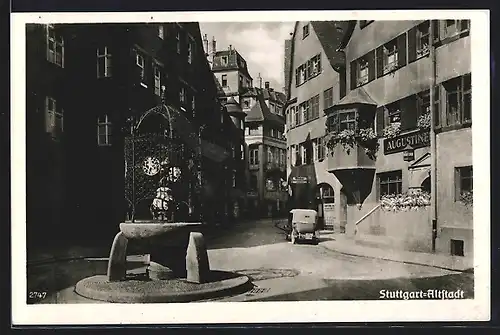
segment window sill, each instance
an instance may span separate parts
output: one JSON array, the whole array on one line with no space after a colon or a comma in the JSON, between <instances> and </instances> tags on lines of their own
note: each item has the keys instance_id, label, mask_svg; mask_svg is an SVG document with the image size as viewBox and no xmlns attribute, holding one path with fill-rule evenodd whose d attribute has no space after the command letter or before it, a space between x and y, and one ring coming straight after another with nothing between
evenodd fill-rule
<instances>
[{"instance_id":1,"label":"window sill","mask_svg":"<svg viewBox=\"0 0 500 335\"><path fill-rule=\"evenodd\" d=\"M321 70L321 71L314 75L309 78L300 84L296 85L297 88L305 84L315 78L321 74L322 74L323 70Z\"/></svg>"},{"instance_id":2,"label":"window sill","mask_svg":"<svg viewBox=\"0 0 500 335\"><path fill-rule=\"evenodd\" d=\"M472 124L471 120L470 122L466 122L459 124L436 127L435 130L436 134L440 133L445 132L462 129L467 128L471 128Z\"/></svg>"},{"instance_id":3,"label":"window sill","mask_svg":"<svg viewBox=\"0 0 500 335\"><path fill-rule=\"evenodd\" d=\"M306 122L296 125L292 127L290 127L290 129L288 131L293 129L296 128L300 127L307 124L311 122L319 119L320 118L319 116L314 118L310 120L309 120Z\"/></svg>"}]
</instances>

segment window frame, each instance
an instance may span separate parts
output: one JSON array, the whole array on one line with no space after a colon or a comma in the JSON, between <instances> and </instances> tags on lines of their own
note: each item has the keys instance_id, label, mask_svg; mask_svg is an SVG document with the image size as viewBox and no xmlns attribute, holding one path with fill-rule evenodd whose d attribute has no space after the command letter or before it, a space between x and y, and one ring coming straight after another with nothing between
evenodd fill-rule
<instances>
[{"instance_id":1,"label":"window frame","mask_svg":"<svg viewBox=\"0 0 500 335\"><path fill-rule=\"evenodd\" d=\"M160 96L161 96L162 75L162 67L158 65L155 65L154 68L154 75L153 73L154 79L154 91L155 95Z\"/></svg>"},{"instance_id":2,"label":"window frame","mask_svg":"<svg viewBox=\"0 0 500 335\"><path fill-rule=\"evenodd\" d=\"M64 39L56 30L54 24L46 24L46 57L47 61L64 68L64 51L65 53ZM60 52L57 50L60 49Z\"/></svg>"},{"instance_id":3,"label":"window frame","mask_svg":"<svg viewBox=\"0 0 500 335\"><path fill-rule=\"evenodd\" d=\"M326 109L332 106L333 106L333 87L331 87L323 91L323 109Z\"/></svg>"},{"instance_id":4,"label":"window frame","mask_svg":"<svg viewBox=\"0 0 500 335\"><path fill-rule=\"evenodd\" d=\"M108 78L112 77L112 55L109 51L109 47L104 45L103 50L104 48L104 53L100 54L101 48L102 47L98 47L96 51L97 59L97 78ZM103 66L103 72L101 76L101 66L100 62L102 59L104 63Z\"/></svg>"},{"instance_id":5,"label":"window frame","mask_svg":"<svg viewBox=\"0 0 500 335\"><path fill-rule=\"evenodd\" d=\"M395 195L402 194L403 192L402 174L402 170L392 170L394 171L389 171L377 173L377 189L378 201L385 195ZM396 184L396 193L390 193L390 185ZM387 193L383 192L382 189L387 184ZM393 177L393 179L390 178Z\"/></svg>"},{"instance_id":6,"label":"window frame","mask_svg":"<svg viewBox=\"0 0 500 335\"><path fill-rule=\"evenodd\" d=\"M57 139L64 131L64 108L58 108L58 104L56 99L51 96L45 96L45 108L46 132L51 133L53 138ZM51 102L52 104L52 109L49 108Z\"/></svg>"},{"instance_id":7,"label":"window frame","mask_svg":"<svg viewBox=\"0 0 500 335\"><path fill-rule=\"evenodd\" d=\"M309 23L306 23L302 28L302 39L305 39L308 35L309 37L310 30Z\"/></svg>"},{"instance_id":8,"label":"window frame","mask_svg":"<svg viewBox=\"0 0 500 335\"><path fill-rule=\"evenodd\" d=\"M141 52L137 51L136 52L136 65L140 70L140 74L139 72L140 77L141 85L145 87L147 87L146 78L145 64L146 65L145 57ZM142 64L139 64L139 59L142 59Z\"/></svg>"},{"instance_id":9,"label":"window frame","mask_svg":"<svg viewBox=\"0 0 500 335\"><path fill-rule=\"evenodd\" d=\"M112 124L107 113L104 116L104 120L102 120L100 116L98 116L97 121L97 142L98 146L111 146ZM104 134L100 134L100 130L103 125L105 131ZM101 136L105 136L104 137L105 140L103 144L101 141Z\"/></svg>"},{"instance_id":10,"label":"window frame","mask_svg":"<svg viewBox=\"0 0 500 335\"><path fill-rule=\"evenodd\" d=\"M468 165L464 166L459 166L455 167L455 202L459 202L462 194L464 191L469 192L473 192L473 165ZM463 188L463 182L465 179L470 180L470 190L466 189ZM469 169L470 171L470 175L466 176L464 176L464 172L468 172Z\"/></svg>"},{"instance_id":11,"label":"window frame","mask_svg":"<svg viewBox=\"0 0 500 335\"><path fill-rule=\"evenodd\" d=\"M157 31L158 34L157 34L160 39L164 40L165 35L164 32L164 27L163 25L159 25Z\"/></svg>"},{"instance_id":12,"label":"window frame","mask_svg":"<svg viewBox=\"0 0 500 335\"><path fill-rule=\"evenodd\" d=\"M362 86L370 81L369 78L369 72L370 72L368 59L366 59L366 56L362 56L355 61L356 67L355 65L356 71L356 87ZM361 76L361 72L362 70L366 70L366 75Z\"/></svg>"},{"instance_id":13,"label":"window frame","mask_svg":"<svg viewBox=\"0 0 500 335\"><path fill-rule=\"evenodd\" d=\"M445 122L445 126L452 126L463 125L472 123L472 112L471 97L472 93L471 80L471 73L465 75L453 78L447 81L442 83L445 93L445 103L446 105L444 109L445 116L444 120ZM455 113L450 112L451 105L450 102L450 97L454 95L456 96L457 104L457 109ZM470 101L468 102L470 113L469 118L466 118L466 97L470 96ZM469 85L465 86L468 81Z\"/></svg>"},{"instance_id":14,"label":"window frame","mask_svg":"<svg viewBox=\"0 0 500 335\"><path fill-rule=\"evenodd\" d=\"M399 61L398 57L399 51L398 46L398 42L397 38L394 39L388 42L383 45L383 70L382 75L384 75L393 71L397 69L399 65ZM389 62L389 57L390 57L393 56L393 58L391 62Z\"/></svg>"},{"instance_id":15,"label":"window frame","mask_svg":"<svg viewBox=\"0 0 500 335\"><path fill-rule=\"evenodd\" d=\"M225 87L229 87L228 86L227 74L223 74L221 77L221 84L223 88Z\"/></svg>"}]
</instances>

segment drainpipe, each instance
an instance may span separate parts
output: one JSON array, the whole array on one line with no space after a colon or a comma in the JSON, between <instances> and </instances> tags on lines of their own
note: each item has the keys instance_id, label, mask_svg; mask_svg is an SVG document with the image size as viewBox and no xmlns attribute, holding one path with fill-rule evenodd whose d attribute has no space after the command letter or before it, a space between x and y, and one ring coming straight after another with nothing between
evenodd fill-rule
<instances>
[{"instance_id":1,"label":"drainpipe","mask_svg":"<svg viewBox=\"0 0 500 335\"><path fill-rule=\"evenodd\" d=\"M437 194L436 190L437 186L436 172L437 154L436 146L435 119L435 106L434 102L435 98L434 89L436 85L436 55L434 41L434 36L435 34L433 20L430 20L429 41L431 69L430 100L430 118L431 122L430 129L430 138L431 160L431 211L432 233L432 252L436 252L437 226Z\"/></svg>"}]
</instances>

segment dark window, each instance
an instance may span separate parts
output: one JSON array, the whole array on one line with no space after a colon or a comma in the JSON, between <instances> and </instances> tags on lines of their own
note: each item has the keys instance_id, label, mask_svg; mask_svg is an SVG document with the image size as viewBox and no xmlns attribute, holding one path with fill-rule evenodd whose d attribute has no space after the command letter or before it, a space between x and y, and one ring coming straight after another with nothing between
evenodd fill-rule
<instances>
[{"instance_id":1,"label":"dark window","mask_svg":"<svg viewBox=\"0 0 500 335\"><path fill-rule=\"evenodd\" d=\"M402 193L402 170L397 170L399 171L395 171L380 173L378 175L379 193L379 197L386 195L396 195Z\"/></svg>"},{"instance_id":2,"label":"dark window","mask_svg":"<svg viewBox=\"0 0 500 335\"><path fill-rule=\"evenodd\" d=\"M388 124L392 124L394 123L401 122L402 111L401 110L401 105L400 101L396 101L396 102L390 104L386 106L388 117Z\"/></svg>"},{"instance_id":3,"label":"dark window","mask_svg":"<svg viewBox=\"0 0 500 335\"><path fill-rule=\"evenodd\" d=\"M375 49L367 54L352 62L351 63L351 89L361 86L369 82L375 78Z\"/></svg>"},{"instance_id":4,"label":"dark window","mask_svg":"<svg viewBox=\"0 0 500 335\"><path fill-rule=\"evenodd\" d=\"M333 104L333 87L330 88L324 91L323 97L324 99L324 109L326 109L332 106Z\"/></svg>"},{"instance_id":5,"label":"dark window","mask_svg":"<svg viewBox=\"0 0 500 335\"><path fill-rule=\"evenodd\" d=\"M459 240L451 239L450 242L450 252L452 256L464 256L464 242L463 240Z\"/></svg>"},{"instance_id":6,"label":"dark window","mask_svg":"<svg viewBox=\"0 0 500 335\"><path fill-rule=\"evenodd\" d=\"M324 203L333 203L335 202L334 191L333 187L327 184L321 184L319 187L319 194Z\"/></svg>"},{"instance_id":7,"label":"dark window","mask_svg":"<svg viewBox=\"0 0 500 335\"><path fill-rule=\"evenodd\" d=\"M108 47L104 46L104 47L97 48L97 77L100 78L107 77L111 77L112 73L111 61L112 57L112 56Z\"/></svg>"},{"instance_id":8,"label":"dark window","mask_svg":"<svg viewBox=\"0 0 500 335\"><path fill-rule=\"evenodd\" d=\"M455 169L455 201L459 201L463 195L473 192L473 170L472 166L466 166L464 167L459 167Z\"/></svg>"},{"instance_id":9,"label":"dark window","mask_svg":"<svg viewBox=\"0 0 500 335\"><path fill-rule=\"evenodd\" d=\"M180 31L177 31L176 34L176 50L179 55L181 52L181 35Z\"/></svg>"},{"instance_id":10,"label":"dark window","mask_svg":"<svg viewBox=\"0 0 500 335\"><path fill-rule=\"evenodd\" d=\"M258 189L258 180L257 176L253 175L251 175L250 178L250 189L254 191Z\"/></svg>"},{"instance_id":11,"label":"dark window","mask_svg":"<svg viewBox=\"0 0 500 335\"><path fill-rule=\"evenodd\" d=\"M311 108L311 119L315 119L319 117L319 95L317 95L310 100Z\"/></svg>"},{"instance_id":12,"label":"dark window","mask_svg":"<svg viewBox=\"0 0 500 335\"><path fill-rule=\"evenodd\" d=\"M227 87L227 82L228 84L227 79L227 75L222 75L221 85L224 87Z\"/></svg>"},{"instance_id":13,"label":"dark window","mask_svg":"<svg viewBox=\"0 0 500 335\"><path fill-rule=\"evenodd\" d=\"M304 39L305 38L309 35L309 24L305 24L302 29L303 34L302 38Z\"/></svg>"},{"instance_id":14,"label":"dark window","mask_svg":"<svg viewBox=\"0 0 500 335\"><path fill-rule=\"evenodd\" d=\"M443 83L446 91L446 125L453 125L471 122L471 75L469 74L464 76L455 78Z\"/></svg>"}]
</instances>

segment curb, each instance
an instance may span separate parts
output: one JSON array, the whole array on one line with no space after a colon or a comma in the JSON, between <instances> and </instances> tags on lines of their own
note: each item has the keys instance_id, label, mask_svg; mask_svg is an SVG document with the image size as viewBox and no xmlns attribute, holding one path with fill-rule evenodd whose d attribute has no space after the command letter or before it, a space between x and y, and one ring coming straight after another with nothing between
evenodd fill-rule
<instances>
[{"instance_id":1,"label":"curb","mask_svg":"<svg viewBox=\"0 0 500 335\"><path fill-rule=\"evenodd\" d=\"M233 278L222 280L225 285L221 287L212 287L196 291L174 292L168 292L165 290L158 290L152 293L140 292L132 292L125 290L120 290L120 281L106 289L99 289L96 287L103 278L105 281L106 276L100 275L83 279L76 284L74 292L79 295L87 299L116 303L161 303L184 302L190 302L211 299L244 293L253 287L249 277L243 275Z\"/></svg>"},{"instance_id":2,"label":"curb","mask_svg":"<svg viewBox=\"0 0 500 335\"><path fill-rule=\"evenodd\" d=\"M350 252L340 251L339 250L330 248L320 243L320 245L324 248L344 255L360 257L383 260L412 265L416 265L430 267L445 270L457 272L468 273L474 273L473 268L461 269L455 269L453 268L427 264L425 263L410 261L401 260L390 258L385 257L369 256Z\"/></svg>"}]
</instances>

